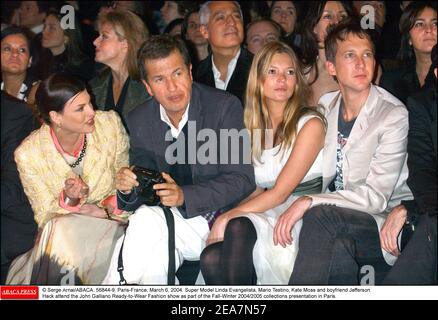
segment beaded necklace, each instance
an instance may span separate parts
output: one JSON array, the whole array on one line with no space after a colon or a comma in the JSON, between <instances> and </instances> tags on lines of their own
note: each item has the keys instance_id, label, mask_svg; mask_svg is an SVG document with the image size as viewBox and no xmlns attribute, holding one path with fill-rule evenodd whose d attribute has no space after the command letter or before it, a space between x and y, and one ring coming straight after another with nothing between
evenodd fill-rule
<instances>
[{"instance_id":1,"label":"beaded necklace","mask_svg":"<svg viewBox=\"0 0 438 320\"><path fill-rule=\"evenodd\" d=\"M83 147L78 158L74 163L70 164L69 164L71 168L75 168L82 160L85 154L86 149L87 145L87 139L85 134L84 137L84 142Z\"/></svg>"}]
</instances>

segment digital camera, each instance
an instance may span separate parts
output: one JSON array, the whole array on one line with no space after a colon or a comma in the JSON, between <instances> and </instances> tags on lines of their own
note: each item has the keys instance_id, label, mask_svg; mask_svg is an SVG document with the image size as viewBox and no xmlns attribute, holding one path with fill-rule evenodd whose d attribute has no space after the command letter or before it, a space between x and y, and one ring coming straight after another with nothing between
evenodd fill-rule
<instances>
[{"instance_id":1,"label":"digital camera","mask_svg":"<svg viewBox=\"0 0 438 320\"><path fill-rule=\"evenodd\" d=\"M157 195L155 190L153 189L153 185L160 183L165 183L165 181L160 173L156 171L136 166L133 169L134 174L137 176L137 180L140 184L135 188L137 193L141 198L144 204L151 206L156 206L160 203L160 199Z\"/></svg>"}]
</instances>

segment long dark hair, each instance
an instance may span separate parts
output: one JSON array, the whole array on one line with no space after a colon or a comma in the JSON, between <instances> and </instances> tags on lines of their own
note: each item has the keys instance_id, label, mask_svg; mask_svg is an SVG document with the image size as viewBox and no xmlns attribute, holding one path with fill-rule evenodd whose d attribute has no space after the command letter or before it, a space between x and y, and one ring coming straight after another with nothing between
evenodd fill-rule
<instances>
[{"instance_id":1,"label":"long dark hair","mask_svg":"<svg viewBox=\"0 0 438 320\"><path fill-rule=\"evenodd\" d=\"M70 66L75 67L80 66L83 61L87 58L83 52L83 43L79 20L77 18L78 14L75 12L74 19L75 27L71 29L72 28L63 29L64 34L68 37L68 41L65 46L65 67L67 70ZM52 72L53 64L55 63L53 55L49 49L43 48L40 59L39 64L38 72L40 79L44 79L48 77ZM55 8L51 8L47 13L47 17L51 16L55 17L60 22L62 17L59 10ZM60 69L55 71L61 71Z\"/></svg>"},{"instance_id":2,"label":"long dark hair","mask_svg":"<svg viewBox=\"0 0 438 320\"><path fill-rule=\"evenodd\" d=\"M303 8L302 9L302 5L300 1L291 1L293 0L289 1L292 3L295 8L296 13L296 17L295 26L293 33L297 34L302 27L301 25ZM277 1L272 1L271 5L269 9L269 13L268 18L270 18L272 21L272 15L274 6ZM285 34L285 35L289 35L290 34L286 34L287 33L283 30Z\"/></svg>"},{"instance_id":3,"label":"long dark hair","mask_svg":"<svg viewBox=\"0 0 438 320\"><path fill-rule=\"evenodd\" d=\"M59 73L55 73L48 77L48 78L41 82L36 92L35 99L35 103L37 107L38 115L46 124L50 125L51 123L50 114L49 116L50 111L55 111L61 113L63 112L66 102L79 93L86 90L85 83L77 78L70 75Z\"/></svg>"},{"instance_id":4,"label":"long dark hair","mask_svg":"<svg viewBox=\"0 0 438 320\"><path fill-rule=\"evenodd\" d=\"M436 2L428 1L413 1L407 6L400 17L399 28L401 35L401 42L399 51L397 57L399 60L404 61L408 60L415 59L415 55L413 50L409 43L409 32L413 27L417 18L426 8L430 8L437 12L437 7Z\"/></svg>"},{"instance_id":5,"label":"long dark hair","mask_svg":"<svg viewBox=\"0 0 438 320\"><path fill-rule=\"evenodd\" d=\"M317 58L319 54L318 41L317 37L313 30L318 23L322 17L324 10L327 1L311 1L307 11L307 14L303 22L301 47L303 55L303 63L309 70L313 67L316 67ZM349 17L356 17L354 12L350 3L346 1L339 1L343 6ZM314 83L318 77L318 72L317 68L314 68L317 72L315 77L310 84Z\"/></svg>"}]
</instances>

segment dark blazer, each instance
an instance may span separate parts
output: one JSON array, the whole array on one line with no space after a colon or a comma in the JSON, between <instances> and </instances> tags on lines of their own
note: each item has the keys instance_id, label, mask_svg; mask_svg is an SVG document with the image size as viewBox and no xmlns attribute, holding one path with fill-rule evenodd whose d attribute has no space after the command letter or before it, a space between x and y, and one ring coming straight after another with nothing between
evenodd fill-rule
<instances>
[{"instance_id":1,"label":"dark blazer","mask_svg":"<svg viewBox=\"0 0 438 320\"><path fill-rule=\"evenodd\" d=\"M237 61L236 67L226 89L226 91L238 97L243 105L243 101L251 65L252 63L253 55L248 51L242 47L240 55ZM215 88L215 83L213 71L212 66L212 53L207 58L201 61L197 69L194 79L198 82L209 86Z\"/></svg>"},{"instance_id":2,"label":"dark blazer","mask_svg":"<svg viewBox=\"0 0 438 320\"><path fill-rule=\"evenodd\" d=\"M416 64L415 60L411 61L406 61L397 69L383 72L379 85L390 92L405 104L406 104L409 96L413 95L421 89L419 80L416 71ZM426 78L424 87L427 87L429 84L434 82L433 75L432 73L429 73Z\"/></svg>"},{"instance_id":3,"label":"dark blazer","mask_svg":"<svg viewBox=\"0 0 438 320\"><path fill-rule=\"evenodd\" d=\"M437 214L437 110L437 91L436 87L430 87L413 96L408 98L407 104L409 112L408 156L409 177L407 182L414 196L415 201L420 208L419 213Z\"/></svg>"},{"instance_id":4,"label":"dark blazer","mask_svg":"<svg viewBox=\"0 0 438 320\"><path fill-rule=\"evenodd\" d=\"M407 182L414 196L414 200L401 202L408 210L407 217L410 224L405 224L402 235L401 254L382 283L388 285L426 285L437 284L437 202L437 96L436 86L421 91L417 94L408 98L407 103L409 111L408 160L409 176ZM415 231L411 226L415 224Z\"/></svg>"},{"instance_id":5,"label":"dark blazer","mask_svg":"<svg viewBox=\"0 0 438 320\"><path fill-rule=\"evenodd\" d=\"M250 163L249 147L243 150L241 138L239 144L239 160L237 164L229 164L231 156L236 154L236 150L232 150L230 142L228 149L228 158L225 165L218 159L218 164L200 164L197 160L195 164L190 164L192 175L193 185L181 186L185 199L184 208L179 208L184 217L188 218L230 207L235 205L255 190L254 170L251 164L243 164L243 158L244 150ZM162 172L169 172L170 167L165 158L166 149L171 143L165 141L165 133L169 130L168 125L161 120L159 103L153 98L131 111L128 117L128 126L130 130L130 163ZM188 121L196 121L196 137L201 129L212 129L218 138L217 153L218 157L225 142L220 140L220 129L234 129L241 130L243 126L243 110L239 101L236 97L223 91L196 83L193 83L188 115ZM128 211L136 210L141 204L134 191L129 197L124 197L118 192L118 207ZM196 153L205 142L196 141ZM190 138L190 125L187 139L188 138L189 148L194 144Z\"/></svg>"},{"instance_id":6,"label":"dark blazer","mask_svg":"<svg viewBox=\"0 0 438 320\"><path fill-rule=\"evenodd\" d=\"M110 82L111 76L111 72L110 68L105 68L100 72L98 76L90 80L89 84L93 98L93 102L95 107L100 110L107 110L105 105L107 97L108 88L111 84ZM130 81L124 103L122 115L120 115L124 124L126 123L126 119L129 112L139 105L145 102L149 98L149 94L147 93L146 89L142 83L131 78Z\"/></svg>"},{"instance_id":7,"label":"dark blazer","mask_svg":"<svg viewBox=\"0 0 438 320\"><path fill-rule=\"evenodd\" d=\"M34 128L34 119L32 113L26 104L14 98L9 96L2 91L1 94L1 201L1 254L2 276L2 283L4 283L5 274L10 263L14 258L30 249L33 245L37 227L35 222L33 213L20 181L13 155L14 151L24 138L29 135Z\"/></svg>"}]
</instances>

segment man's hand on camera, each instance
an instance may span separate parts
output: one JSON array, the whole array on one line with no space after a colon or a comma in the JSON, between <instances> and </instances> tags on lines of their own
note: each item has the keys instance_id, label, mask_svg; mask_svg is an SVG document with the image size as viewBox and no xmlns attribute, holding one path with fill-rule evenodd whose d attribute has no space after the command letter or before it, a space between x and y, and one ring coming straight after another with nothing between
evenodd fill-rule
<instances>
[{"instance_id":1,"label":"man's hand on camera","mask_svg":"<svg viewBox=\"0 0 438 320\"><path fill-rule=\"evenodd\" d=\"M163 172L162 175L166 182L167 183L155 184L152 188L157 191L156 193L160 198L162 204L169 207L177 207L183 205L184 201L184 195L182 190L171 177L171 176Z\"/></svg>"},{"instance_id":2,"label":"man's hand on camera","mask_svg":"<svg viewBox=\"0 0 438 320\"><path fill-rule=\"evenodd\" d=\"M126 194L131 192L133 188L139 185L138 181L135 179L137 178L130 168L124 167L123 167L117 172L116 177L116 182L115 180L116 188L116 189Z\"/></svg>"}]
</instances>

